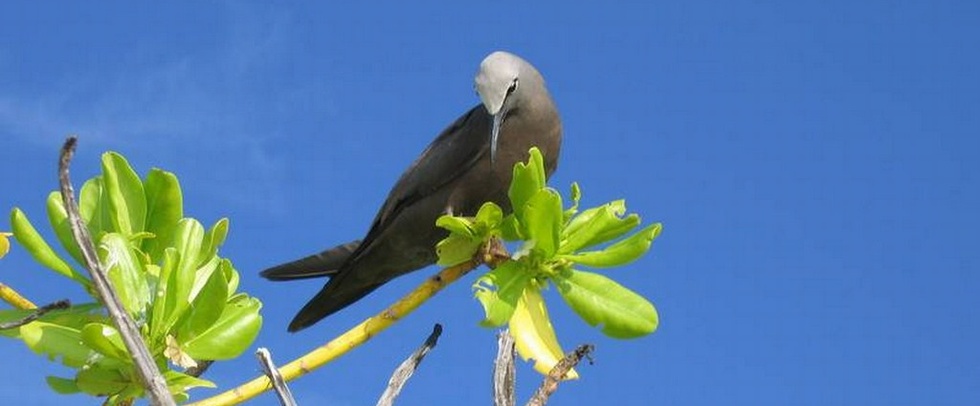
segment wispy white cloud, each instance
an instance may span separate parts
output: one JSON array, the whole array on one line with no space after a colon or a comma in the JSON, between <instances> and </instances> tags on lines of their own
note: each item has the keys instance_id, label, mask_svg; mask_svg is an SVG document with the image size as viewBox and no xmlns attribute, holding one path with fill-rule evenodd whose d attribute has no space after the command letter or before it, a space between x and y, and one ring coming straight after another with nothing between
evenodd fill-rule
<instances>
[{"instance_id":1,"label":"wispy white cloud","mask_svg":"<svg viewBox=\"0 0 980 406\"><path fill-rule=\"evenodd\" d=\"M85 145L94 148L150 153L178 158L190 143L198 154L216 157L214 166L221 166L221 159L228 158L228 165L251 168L246 174L239 170L217 168L203 181L215 183L218 195L237 196L232 191L246 183L267 192L230 202L261 210L278 211L282 204L275 190L283 163L265 148L283 134L268 124L275 116L256 116L256 103L269 102L271 112L276 102L252 93L251 80L275 68L288 35L289 15L283 12L227 3L228 27L214 27L218 37L214 49L192 54L174 53L172 57L152 66L120 62L122 68L107 80L104 72L98 76L66 70L64 79L51 87L16 93L0 89L0 135L44 146L56 145L68 134L78 134Z\"/></svg>"}]
</instances>

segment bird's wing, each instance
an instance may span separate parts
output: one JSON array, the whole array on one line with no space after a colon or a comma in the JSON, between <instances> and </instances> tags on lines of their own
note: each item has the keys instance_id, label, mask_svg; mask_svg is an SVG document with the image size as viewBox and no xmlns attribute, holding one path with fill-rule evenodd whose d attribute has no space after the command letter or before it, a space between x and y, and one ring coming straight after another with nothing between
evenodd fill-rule
<instances>
[{"instance_id":1,"label":"bird's wing","mask_svg":"<svg viewBox=\"0 0 980 406\"><path fill-rule=\"evenodd\" d=\"M385 229L388 224L396 218L402 209L431 194L448 184L467 172L480 158L489 153L489 144L491 117L481 105L477 105L459 118L442 132L423 152L402 175L393 187L377 215L361 247L368 247L376 234Z\"/></svg>"}]
</instances>

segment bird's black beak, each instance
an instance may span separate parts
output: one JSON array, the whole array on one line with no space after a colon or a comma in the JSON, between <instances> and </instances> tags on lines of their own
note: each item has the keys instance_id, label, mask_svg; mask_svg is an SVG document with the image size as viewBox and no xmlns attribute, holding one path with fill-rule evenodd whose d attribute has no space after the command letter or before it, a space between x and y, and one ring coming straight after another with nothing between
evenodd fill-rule
<instances>
[{"instance_id":1,"label":"bird's black beak","mask_svg":"<svg viewBox=\"0 0 980 406\"><path fill-rule=\"evenodd\" d=\"M502 123L504 114L503 109L494 114L492 124L490 152L491 154L491 166L495 162L495 158L497 147L499 133L500 127Z\"/></svg>"}]
</instances>

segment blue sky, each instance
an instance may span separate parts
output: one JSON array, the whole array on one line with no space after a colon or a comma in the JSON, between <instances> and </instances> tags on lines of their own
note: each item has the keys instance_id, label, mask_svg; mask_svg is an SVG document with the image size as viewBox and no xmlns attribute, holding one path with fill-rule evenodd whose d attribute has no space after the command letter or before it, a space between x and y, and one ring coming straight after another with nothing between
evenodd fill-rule
<instances>
[{"instance_id":1,"label":"blue sky","mask_svg":"<svg viewBox=\"0 0 980 406\"><path fill-rule=\"evenodd\" d=\"M55 186L56 151L69 132L81 137L73 174L77 182L96 173L100 152L119 150L142 172L155 165L175 172L183 183L186 213L207 223L230 216L232 231L223 252L242 273L242 288L264 300L265 326L258 340L283 364L362 320L436 270L429 269L398 279L355 305L296 335L284 331L294 312L321 287L320 281L270 284L256 276L262 268L362 236L392 183L441 129L478 101L471 83L479 61L499 48L520 54L541 69L562 114L565 132L561 162L551 184L564 191L573 180L582 184L587 205L622 198L647 221L663 221L665 229L648 256L609 275L654 301L662 317L658 332L633 341L613 341L581 322L551 292L552 312L562 344L595 343L595 365L580 368L584 379L561 386L552 403L565 405L616 404L970 405L980 403L977 242L980 160L979 2L706 2L635 2L616 6L561 2L499 2L469 5L422 2L397 6L364 2L343 5L213 2L156 7L128 2L0 5L0 211L18 206L43 223L45 197ZM495 332L477 326L482 311L470 294L471 275L365 346L291 385L301 404L373 405L393 368L422 341L436 321L446 326L441 340L399 398L404 405L486 402ZM0 341L0 400L40 404L91 404L89 398L48 394L42 377L66 370L33 355L17 341ZM0 262L0 279L39 302L84 295L16 250ZM216 365L207 375L226 389L260 373L252 355ZM519 399L525 400L540 379L525 363L518 370ZM271 395L253 404L274 404Z\"/></svg>"}]
</instances>

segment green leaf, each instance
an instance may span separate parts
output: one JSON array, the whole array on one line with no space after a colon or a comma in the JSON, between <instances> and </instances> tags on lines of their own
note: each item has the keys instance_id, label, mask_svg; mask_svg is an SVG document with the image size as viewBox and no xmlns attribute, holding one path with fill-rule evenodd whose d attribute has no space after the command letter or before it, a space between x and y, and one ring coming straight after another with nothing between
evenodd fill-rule
<instances>
[{"instance_id":1,"label":"green leaf","mask_svg":"<svg viewBox=\"0 0 980 406\"><path fill-rule=\"evenodd\" d=\"M75 241L71 229L67 213L62 200L60 192L51 192L48 197L47 202L47 212L49 222L63 248L74 258L77 263L85 263L78 245Z\"/></svg>"},{"instance_id":2,"label":"green leaf","mask_svg":"<svg viewBox=\"0 0 980 406\"><path fill-rule=\"evenodd\" d=\"M161 268L161 279L166 272L168 279L165 286L166 294L166 302L165 315L161 331L167 331L184 313L189 305L193 289L198 278L197 272L197 266L205 233L202 225L194 219L187 218L179 220L175 235L175 255L169 260L176 260L176 264L165 272ZM165 252L165 266L168 258Z\"/></svg>"},{"instance_id":3,"label":"green leaf","mask_svg":"<svg viewBox=\"0 0 980 406\"><path fill-rule=\"evenodd\" d=\"M258 314L262 303L254 298L239 294L230 300L219 318L209 329L182 344L182 349L189 355L195 359L222 360L236 357L248 348L254 340L258 333L262 323L262 317Z\"/></svg>"},{"instance_id":4,"label":"green leaf","mask_svg":"<svg viewBox=\"0 0 980 406\"><path fill-rule=\"evenodd\" d=\"M531 281L531 273L527 271L519 261L508 261L480 277L473 285L474 294L483 306L486 318L479 323L485 327L496 327L501 326L508 322L512 315L519 299Z\"/></svg>"},{"instance_id":5,"label":"green leaf","mask_svg":"<svg viewBox=\"0 0 980 406\"><path fill-rule=\"evenodd\" d=\"M527 163L519 162L514 166L512 181L508 191L508 196L514 212L518 218L523 219L523 212L526 202L540 190L545 187L546 177L543 162L543 157L540 151L535 147L529 150L529 159Z\"/></svg>"},{"instance_id":6,"label":"green leaf","mask_svg":"<svg viewBox=\"0 0 980 406\"><path fill-rule=\"evenodd\" d=\"M198 378L179 372L172 370L167 370L162 373L166 381L169 390L172 394L178 404L183 404L187 399L187 390L197 387L215 388L217 386L212 382L204 379Z\"/></svg>"},{"instance_id":7,"label":"green leaf","mask_svg":"<svg viewBox=\"0 0 980 406\"><path fill-rule=\"evenodd\" d=\"M50 388L55 392L59 394L72 394L77 393L81 391L73 379L68 379L59 377L51 376L47 376L46 381Z\"/></svg>"},{"instance_id":8,"label":"green leaf","mask_svg":"<svg viewBox=\"0 0 980 406\"><path fill-rule=\"evenodd\" d=\"M521 225L516 216L512 213L504 217L499 228L500 237L506 241L517 241L524 240L524 234L521 229Z\"/></svg>"},{"instance_id":9,"label":"green leaf","mask_svg":"<svg viewBox=\"0 0 980 406\"><path fill-rule=\"evenodd\" d=\"M103 308L101 304L95 303L87 303L85 304L75 305L67 309L51 311L41 316L38 320L52 324L58 325L72 329L79 329L91 322L106 320L106 316L99 313ZM36 311L36 309L5 309L0 311L0 323L4 323L23 319ZM0 335L20 339L20 329L8 329L6 330L0 330Z\"/></svg>"},{"instance_id":10,"label":"green leaf","mask_svg":"<svg viewBox=\"0 0 980 406\"><path fill-rule=\"evenodd\" d=\"M472 222L467 219L450 215L441 215L436 221L436 226L448 230L453 234L457 234L471 239L475 237L476 235L472 227Z\"/></svg>"},{"instance_id":11,"label":"green leaf","mask_svg":"<svg viewBox=\"0 0 980 406\"><path fill-rule=\"evenodd\" d=\"M90 323L81 328L81 336L82 342L90 348L108 357L122 361L129 364L132 360L118 331L112 326L101 323Z\"/></svg>"},{"instance_id":12,"label":"green leaf","mask_svg":"<svg viewBox=\"0 0 980 406\"><path fill-rule=\"evenodd\" d=\"M213 272L191 304L187 315L177 327L177 337L182 343L208 330L221 315L228 299L228 283L225 277L226 272L222 269L217 272ZM220 263L220 268L231 268L230 262L223 259Z\"/></svg>"},{"instance_id":13,"label":"green leaf","mask_svg":"<svg viewBox=\"0 0 980 406\"><path fill-rule=\"evenodd\" d=\"M467 261L473 258L482 243L474 238L453 233L436 244L436 252L438 257L437 264L444 267L453 266Z\"/></svg>"},{"instance_id":14,"label":"green leaf","mask_svg":"<svg viewBox=\"0 0 980 406\"><path fill-rule=\"evenodd\" d=\"M198 378L172 370L163 371L163 375L166 380L168 387L172 393L176 393L185 392L189 389L200 387L215 388L216 386L213 382L203 379Z\"/></svg>"},{"instance_id":15,"label":"green leaf","mask_svg":"<svg viewBox=\"0 0 980 406\"><path fill-rule=\"evenodd\" d=\"M222 259L228 263L227 267L223 266L219 268L224 272L224 277L227 282L228 280L227 296L230 297L235 294L236 291L239 284L240 277L230 260Z\"/></svg>"},{"instance_id":16,"label":"green leaf","mask_svg":"<svg viewBox=\"0 0 980 406\"><path fill-rule=\"evenodd\" d=\"M100 251L101 262L106 266L109 279L125 309L137 320L145 318L146 307L150 300L150 295L142 263L135 252L131 242L124 236L118 233L108 233L101 238Z\"/></svg>"},{"instance_id":17,"label":"green leaf","mask_svg":"<svg viewBox=\"0 0 980 406\"><path fill-rule=\"evenodd\" d=\"M141 180L125 159L117 153L109 152L102 155L102 165L104 185L109 204L108 208L115 230L127 236L144 230L147 209L146 197Z\"/></svg>"},{"instance_id":18,"label":"green leaf","mask_svg":"<svg viewBox=\"0 0 980 406\"><path fill-rule=\"evenodd\" d=\"M557 192L549 188L544 188L535 193L524 205L523 216L519 216L527 234L528 239L533 243L532 251L538 252L544 258L550 258L557 251L562 221L562 205L561 198Z\"/></svg>"},{"instance_id":19,"label":"green leaf","mask_svg":"<svg viewBox=\"0 0 980 406\"><path fill-rule=\"evenodd\" d=\"M620 266L633 262L648 251L654 239L660 234L663 226L659 223L655 223L630 236L599 251L593 251L581 252L569 255L563 255L562 258L568 259L576 263L587 266L598 268Z\"/></svg>"},{"instance_id":20,"label":"green leaf","mask_svg":"<svg viewBox=\"0 0 980 406\"><path fill-rule=\"evenodd\" d=\"M154 168L147 175L144 185L147 206L145 230L153 234L155 238L143 240L142 250L149 255L152 263L159 263L162 258L163 250L171 244L178 221L183 217L182 194L177 177L172 173Z\"/></svg>"},{"instance_id":21,"label":"green leaf","mask_svg":"<svg viewBox=\"0 0 980 406\"><path fill-rule=\"evenodd\" d=\"M87 288L92 284L87 278L73 268L59 256L52 249L44 240L19 208L13 208L11 215L11 220L12 230L16 239L38 263L62 275L74 280Z\"/></svg>"},{"instance_id":22,"label":"green leaf","mask_svg":"<svg viewBox=\"0 0 980 406\"><path fill-rule=\"evenodd\" d=\"M77 368L85 364L94 352L82 343L79 330L41 321L35 321L20 327L21 340L35 353L47 355L52 360L57 359L67 366Z\"/></svg>"},{"instance_id":23,"label":"green leaf","mask_svg":"<svg viewBox=\"0 0 980 406\"><path fill-rule=\"evenodd\" d=\"M109 203L106 197L101 175L88 180L84 183L79 195L79 212L80 216L86 224L94 241L99 241L103 233L113 230L111 215L109 212Z\"/></svg>"},{"instance_id":24,"label":"green leaf","mask_svg":"<svg viewBox=\"0 0 980 406\"><path fill-rule=\"evenodd\" d=\"M499 227L504 217L502 209L496 204L492 202L485 202L480 208L475 216L474 223L478 231L478 236L482 239L486 237L489 232Z\"/></svg>"},{"instance_id":25,"label":"green leaf","mask_svg":"<svg viewBox=\"0 0 980 406\"><path fill-rule=\"evenodd\" d=\"M222 218L217 222L205 233L202 244L201 251L199 255L200 264L199 262L198 267L214 259L220 247L224 242L227 236L229 227L229 222L227 218Z\"/></svg>"},{"instance_id":26,"label":"green leaf","mask_svg":"<svg viewBox=\"0 0 980 406\"><path fill-rule=\"evenodd\" d=\"M603 275L582 271L573 270L553 279L562 297L571 308L591 326L600 326L604 334L616 338L634 338L649 334L656 330L659 320L658 315L653 305L644 298Z\"/></svg>"},{"instance_id":27,"label":"green leaf","mask_svg":"<svg viewBox=\"0 0 980 406\"><path fill-rule=\"evenodd\" d=\"M635 228L640 222L640 218L635 214L631 214L625 217L621 217L625 212L625 203L622 199L606 204L595 209L589 209L572 218L562 234L562 242L558 252L564 254L571 253L583 248L603 243L617 238ZM579 217L584 217L580 221Z\"/></svg>"},{"instance_id":28,"label":"green leaf","mask_svg":"<svg viewBox=\"0 0 980 406\"><path fill-rule=\"evenodd\" d=\"M150 336L154 342L162 342L164 337L169 330L170 324L176 319L172 314L176 305L176 296L170 287L170 283L174 280L177 266L179 265L179 255L174 248L171 247L164 250L163 259L160 267L158 280L151 305L150 328Z\"/></svg>"},{"instance_id":29,"label":"green leaf","mask_svg":"<svg viewBox=\"0 0 980 406\"><path fill-rule=\"evenodd\" d=\"M95 365L86 368L82 369L77 373L75 382L80 390L90 395L101 396L117 393L131 385L140 385L131 378L128 378L119 370L115 368L108 368Z\"/></svg>"}]
</instances>

